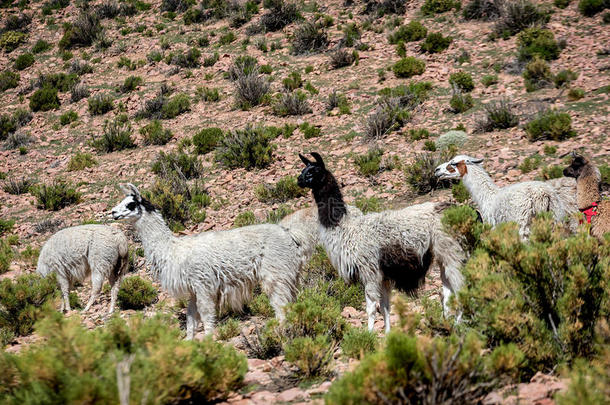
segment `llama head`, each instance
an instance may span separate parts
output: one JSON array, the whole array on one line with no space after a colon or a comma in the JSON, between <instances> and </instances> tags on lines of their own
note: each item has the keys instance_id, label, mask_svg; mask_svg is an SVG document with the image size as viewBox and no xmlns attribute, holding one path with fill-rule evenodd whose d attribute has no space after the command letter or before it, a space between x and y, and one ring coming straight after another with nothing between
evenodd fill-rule
<instances>
[{"instance_id":1,"label":"llama head","mask_svg":"<svg viewBox=\"0 0 610 405\"><path fill-rule=\"evenodd\" d=\"M458 179L464 176L468 171L467 167L470 165L477 165L484 160L481 158L475 158L465 155L456 155L453 159L438 166L435 170L435 176L441 179Z\"/></svg>"},{"instance_id":2,"label":"llama head","mask_svg":"<svg viewBox=\"0 0 610 405\"><path fill-rule=\"evenodd\" d=\"M310 154L314 157L315 161L311 161L299 153L300 158L306 166L302 171L298 178L298 185L303 188L319 189L325 184L330 173L326 169L322 158L317 152L313 152Z\"/></svg>"},{"instance_id":3,"label":"llama head","mask_svg":"<svg viewBox=\"0 0 610 405\"><path fill-rule=\"evenodd\" d=\"M567 177L578 178L581 174L585 166L589 164L588 160L585 157L574 151L569 154L573 159L571 164L563 170L563 175Z\"/></svg>"},{"instance_id":4,"label":"llama head","mask_svg":"<svg viewBox=\"0 0 610 405\"><path fill-rule=\"evenodd\" d=\"M154 206L147 200L141 196L139 191L131 182L123 185L119 186L126 196L120 203L113 208L111 213L114 220L124 219L133 222L140 218L145 210L146 211L150 212L155 210Z\"/></svg>"}]
</instances>

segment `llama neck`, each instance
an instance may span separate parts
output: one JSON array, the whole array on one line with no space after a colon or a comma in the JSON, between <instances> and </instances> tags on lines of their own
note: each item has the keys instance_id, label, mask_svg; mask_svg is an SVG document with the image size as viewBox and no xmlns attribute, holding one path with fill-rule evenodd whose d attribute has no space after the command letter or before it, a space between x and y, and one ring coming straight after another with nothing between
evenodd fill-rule
<instances>
[{"instance_id":1,"label":"llama neck","mask_svg":"<svg viewBox=\"0 0 610 405\"><path fill-rule=\"evenodd\" d=\"M473 200L481 212L482 217L488 221L491 215L492 202L499 190L499 188L493 181L483 168L475 165L467 165L467 173L462 178L463 183L469 192Z\"/></svg>"},{"instance_id":2,"label":"llama neck","mask_svg":"<svg viewBox=\"0 0 610 405\"><path fill-rule=\"evenodd\" d=\"M168 257L166 253L170 246L172 241L175 237L171 231L167 226L160 213L153 211L152 212L144 211L142 216L136 222L134 226L140 238L144 251L145 256L147 260L152 268L154 273L157 274L164 268L164 260Z\"/></svg>"},{"instance_id":3,"label":"llama neck","mask_svg":"<svg viewBox=\"0 0 610 405\"><path fill-rule=\"evenodd\" d=\"M582 172L578 178L576 183L577 199L578 209L583 210L589 208L593 202L598 202L601 200L601 196L599 188L600 177L599 173L595 167L589 164L588 166L584 167Z\"/></svg>"},{"instance_id":4,"label":"llama neck","mask_svg":"<svg viewBox=\"0 0 610 405\"><path fill-rule=\"evenodd\" d=\"M326 183L321 187L313 190L313 194L318 208L318 218L320 223L326 228L331 228L337 226L341 220L347 213L346 206L340 189L336 180L332 174L328 172Z\"/></svg>"}]
</instances>

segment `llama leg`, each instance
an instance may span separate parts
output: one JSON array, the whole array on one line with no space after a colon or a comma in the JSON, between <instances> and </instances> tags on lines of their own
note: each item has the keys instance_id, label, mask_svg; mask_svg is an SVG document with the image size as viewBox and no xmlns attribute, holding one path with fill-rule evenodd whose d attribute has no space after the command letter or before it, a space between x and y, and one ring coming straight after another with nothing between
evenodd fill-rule
<instances>
[{"instance_id":1,"label":"llama leg","mask_svg":"<svg viewBox=\"0 0 610 405\"><path fill-rule=\"evenodd\" d=\"M116 306L117 296L118 298L118 293L122 279L122 274L116 275L112 273L109 278L109 282L111 287L111 300L110 305L108 310L108 314L112 314Z\"/></svg>"},{"instance_id":2,"label":"llama leg","mask_svg":"<svg viewBox=\"0 0 610 405\"><path fill-rule=\"evenodd\" d=\"M204 332L206 335L210 335L213 333L214 329L216 310L216 302L213 297L203 294L198 294L196 304L198 313L204 327Z\"/></svg>"},{"instance_id":3,"label":"llama leg","mask_svg":"<svg viewBox=\"0 0 610 405\"><path fill-rule=\"evenodd\" d=\"M194 332L197 325L198 315L196 298L193 296L191 296L188 303L186 315L186 340L192 340L194 337Z\"/></svg>"},{"instance_id":4,"label":"llama leg","mask_svg":"<svg viewBox=\"0 0 610 405\"><path fill-rule=\"evenodd\" d=\"M447 285L443 285L442 289L443 291L443 299L442 303L443 307L443 315L446 319L449 315L449 301L451 294L451 290Z\"/></svg>"},{"instance_id":5,"label":"llama leg","mask_svg":"<svg viewBox=\"0 0 610 405\"><path fill-rule=\"evenodd\" d=\"M366 309L367 314L368 318L368 330L372 332L374 328L375 316L376 312L377 312L380 299L377 287L369 283L365 287Z\"/></svg>"},{"instance_id":6,"label":"llama leg","mask_svg":"<svg viewBox=\"0 0 610 405\"><path fill-rule=\"evenodd\" d=\"M281 324L285 319L285 313L284 309L287 304L293 300L289 297L287 297L288 294L283 293L276 288L273 292L269 294L270 296L270 303L275 312L276 317Z\"/></svg>"},{"instance_id":7,"label":"llama leg","mask_svg":"<svg viewBox=\"0 0 610 405\"><path fill-rule=\"evenodd\" d=\"M104 280L104 278L98 271L93 271L91 277L92 288L90 297L88 302L84 310L85 312L89 310L93 304L97 299L101 291Z\"/></svg>"},{"instance_id":8,"label":"llama leg","mask_svg":"<svg viewBox=\"0 0 610 405\"><path fill-rule=\"evenodd\" d=\"M381 307L382 311L384 320L385 333L390 333L390 302L391 292L392 286L390 282L384 280L382 290Z\"/></svg>"},{"instance_id":9,"label":"llama leg","mask_svg":"<svg viewBox=\"0 0 610 405\"><path fill-rule=\"evenodd\" d=\"M60 288L62 295L62 300L61 311L63 312L67 312L71 310L69 300L69 296L70 284L69 280L65 277L61 275L57 275L59 286L60 284Z\"/></svg>"}]
</instances>

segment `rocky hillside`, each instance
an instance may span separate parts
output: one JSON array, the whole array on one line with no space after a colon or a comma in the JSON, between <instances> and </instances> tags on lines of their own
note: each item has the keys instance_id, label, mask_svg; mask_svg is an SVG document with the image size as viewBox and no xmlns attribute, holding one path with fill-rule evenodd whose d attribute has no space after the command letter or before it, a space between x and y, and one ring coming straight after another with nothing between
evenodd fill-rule
<instances>
[{"instance_id":1,"label":"rocky hillside","mask_svg":"<svg viewBox=\"0 0 610 405\"><path fill-rule=\"evenodd\" d=\"M483 165L498 184L561 177L566 153L577 149L593 158L600 168L605 184L610 183L610 46L610 13L605 2L594 0L544 2L521 0L393 0L263 1L185 0L3 1L0 24L0 230L4 268L1 278L13 278L34 271L38 248L57 229L86 222L110 222L108 212L122 197L117 185L128 181L137 185L162 211L174 231L188 234L280 219L284 214L312 204L311 195L297 188L294 178L302 168L298 153L320 151L339 180L347 201L368 212L430 200L467 201L460 184L438 183L432 174L435 166L458 153L485 158ZM233 401L317 399L331 384L318 381L309 391L287 392L291 386L268 376L284 360L282 355L269 361L250 359L247 382L259 387L259 393L234 396ZM349 307L342 314L352 325L361 326L365 312ZM101 304L83 319L91 329L104 321ZM440 284L435 272L423 296L438 297ZM241 318L239 327L251 334L260 321ZM136 272L148 278L143 259L134 253ZM339 359L337 372L352 368L357 360ZM410 307L421 312L421 298L408 298ZM29 338L13 340L15 351ZM84 302L89 288L78 288ZM162 293L160 302L174 302Z\"/></svg>"}]
</instances>

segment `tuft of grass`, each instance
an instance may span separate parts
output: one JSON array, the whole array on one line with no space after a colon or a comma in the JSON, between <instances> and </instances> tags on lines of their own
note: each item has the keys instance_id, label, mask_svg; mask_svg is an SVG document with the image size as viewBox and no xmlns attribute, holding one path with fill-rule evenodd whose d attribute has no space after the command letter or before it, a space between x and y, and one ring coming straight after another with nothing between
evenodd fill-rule
<instances>
[{"instance_id":1,"label":"tuft of grass","mask_svg":"<svg viewBox=\"0 0 610 405\"><path fill-rule=\"evenodd\" d=\"M37 199L37 208L44 209L51 211L57 211L65 207L78 203L81 198L81 194L68 182L60 179L56 179L51 184L45 184L35 185L29 188L29 192Z\"/></svg>"},{"instance_id":2,"label":"tuft of grass","mask_svg":"<svg viewBox=\"0 0 610 405\"><path fill-rule=\"evenodd\" d=\"M297 185L296 177L292 176L286 176L277 181L275 184L261 184L255 188L255 194L261 202L270 203L282 203L292 199L302 197L307 195L307 191Z\"/></svg>"},{"instance_id":3,"label":"tuft of grass","mask_svg":"<svg viewBox=\"0 0 610 405\"><path fill-rule=\"evenodd\" d=\"M77 171L82 170L86 168L90 168L98 164L97 160L89 153L79 152L75 152L77 153L73 155L68 163L67 168L68 171Z\"/></svg>"},{"instance_id":4,"label":"tuft of grass","mask_svg":"<svg viewBox=\"0 0 610 405\"><path fill-rule=\"evenodd\" d=\"M69 110L62 114L59 119L60 120L60 124L63 126L70 124L78 119L78 115L75 111L71 110Z\"/></svg>"},{"instance_id":5,"label":"tuft of grass","mask_svg":"<svg viewBox=\"0 0 610 405\"><path fill-rule=\"evenodd\" d=\"M144 144L147 145L164 145L168 143L173 137L171 130L164 128L159 120L153 120L153 121L141 128L140 127L139 133L142 135Z\"/></svg>"},{"instance_id":6,"label":"tuft of grass","mask_svg":"<svg viewBox=\"0 0 610 405\"><path fill-rule=\"evenodd\" d=\"M364 328L352 328L346 332L341 343L341 347L343 354L351 358L362 359L366 354L374 352L378 345L376 333L371 332Z\"/></svg>"},{"instance_id":7,"label":"tuft of grass","mask_svg":"<svg viewBox=\"0 0 610 405\"><path fill-rule=\"evenodd\" d=\"M132 128L130 123L126 114L121 114L110 120L105 120L102 135L97 137L92 134L92 146L100 152L109 153L126 149L135 148L136 145L132 137Z\"/></svg>"}]
</instances>

